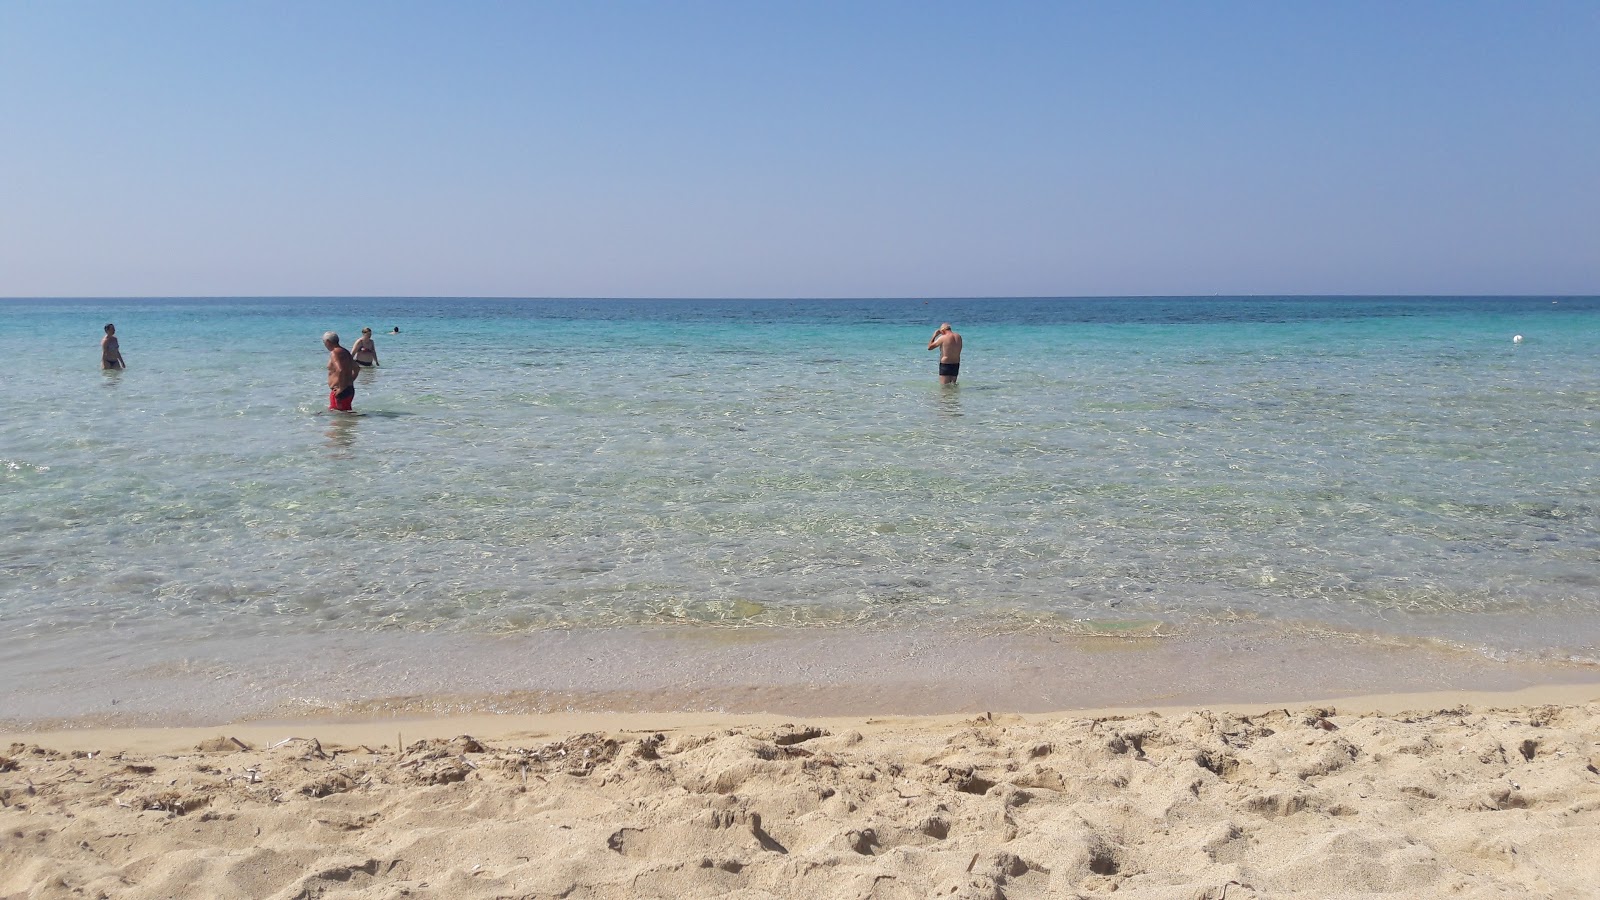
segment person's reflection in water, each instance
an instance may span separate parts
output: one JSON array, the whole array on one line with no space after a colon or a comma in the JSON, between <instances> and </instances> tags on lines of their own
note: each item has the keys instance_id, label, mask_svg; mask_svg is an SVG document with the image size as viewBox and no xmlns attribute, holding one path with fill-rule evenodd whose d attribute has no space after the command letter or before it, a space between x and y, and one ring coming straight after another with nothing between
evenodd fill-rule
<instances>
[{"instance_id":1,"label":"person's reflection in water","mask_svg":"<svg viewBox=\"0 0 1600 900\"><path fill-rule=\"evenodd\" d=\"M109 389L119 388L124 369L120 368L102 368L103 382L104 386Z\"/></svg>"},{"instance_id":2,"label":"person's reflection in water","mask_svg":"<svg viewBox=\"0 0 1600 900\"><path fill-rule=\"evenodd\" d=\"M325 434L331 454L334 458L353 458L358 417L348 416L331 416L329 420L329 426Z\"/></svg>"},{"instance_id":3,"label":"person's reflection in water","mask_svg":"<svg viewBox=\"0 0 1600 900\"><path fill-rule=\"evenodd\" d=\"M937 414L942 418L955 418L963 416L960 399L960 391L958 383L948 385L941 385L942 390L937 393Z\"/></svg>"}]
</instances>

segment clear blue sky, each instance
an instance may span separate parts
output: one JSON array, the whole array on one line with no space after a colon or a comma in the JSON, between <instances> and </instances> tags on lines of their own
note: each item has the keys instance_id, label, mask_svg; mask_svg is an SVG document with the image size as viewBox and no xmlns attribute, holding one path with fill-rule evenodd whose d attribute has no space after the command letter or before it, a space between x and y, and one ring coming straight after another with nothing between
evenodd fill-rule
<instances>
[{"instance_id":1,"label":"clear blue sky","mask_svg":"<svg viewBox=\"0 0 1600 900\"><path fill-rule=\"evenodd\" d=\"M24 2L0 0L0 296L170 295L813 296L968 296L1258 293L1600 293L1600 2L1521 2L820 3L739 2Z\"/></svg>"}]
</instances>

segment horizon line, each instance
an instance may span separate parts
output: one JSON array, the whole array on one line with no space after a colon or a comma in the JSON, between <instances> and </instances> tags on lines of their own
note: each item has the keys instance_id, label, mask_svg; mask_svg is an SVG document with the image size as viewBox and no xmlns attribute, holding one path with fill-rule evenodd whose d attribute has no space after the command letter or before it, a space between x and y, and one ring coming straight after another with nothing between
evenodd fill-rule
<instances>
[{"instance_id":1,"label":"horizon line","mask_svg":"<svg viewBox=\"0 0 1600 900\"><path fill-rule=\"evenodd\" d=\"M908 300L949 301L1033 300L1241 299L1373 299L1377 298L1418 299L1444 298L1477 299L1559 298L1576 299L1600 297L1600 293L1556 293L1552 292L1467 294L1463 293L1228 293L1212 292L1199 294L1085 294L1042 295L915 295L893 296L840 295L832 296L747 296L737 295L697 296L599 295L587 296L483 294L197 294L19 295L0 296L0 302L34 300L267 300L274 299L313 300L495 300L518 301L741 301L775 302L784 301L904 301Z\"/></svg>"}]
</instances>

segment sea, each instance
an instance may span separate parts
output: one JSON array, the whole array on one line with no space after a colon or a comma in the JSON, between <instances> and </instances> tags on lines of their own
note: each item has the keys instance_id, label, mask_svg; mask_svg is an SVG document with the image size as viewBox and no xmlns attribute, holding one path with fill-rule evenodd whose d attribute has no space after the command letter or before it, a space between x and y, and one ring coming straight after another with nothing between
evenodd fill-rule
<instances>
[{"instance_id":1,"label":"sea","mask_svg":"<svg viewBox=\"0 0 1600 900\"><path fill-rule=\"evenodd\" d=\"M648 669L649 641L697 641L696 670L753 641L798 648L789 659L878 653L854 640L937 634L946 649L1005 638L1149 648L1242 633L1361 646L1409 646L1490 665L1600 668L1600 297L1208 297L798 300L350 298L13 299L0 301L0 679L0 722L62 721L98 712L162 718L205 706L213 715L334 704L307 685L345 684L339 703L421 693L472 693L461 672L497 659L487 692L536 691L558 674L567 691L605 692L610 674ZM352 415L327 410L325 330L352 341L372 327L381 366L360 372ZM965 337L959 383L941 387L927 342L942 321ZM115 323L127 369L99 368L103 324ZM585 673L548 668L550 659L591 661ZM751 677L728 669L725 687Z\"/></svg>"}]
</instances>

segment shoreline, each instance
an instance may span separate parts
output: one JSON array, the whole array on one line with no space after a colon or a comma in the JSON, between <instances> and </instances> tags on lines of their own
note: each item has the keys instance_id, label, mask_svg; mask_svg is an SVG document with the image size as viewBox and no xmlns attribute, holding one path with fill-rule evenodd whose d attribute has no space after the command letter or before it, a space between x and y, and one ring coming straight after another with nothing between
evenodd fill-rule
<instances>
[{"instance_id":1,"label":"shoreline","mask_svg":"<svg viewBox=\"0 0 1600 900\"><path fill-rule=\"evenodd\" d=\"M1090 636L1044 631L986 634L936 626L871 629L731 629L629 628L552 631L510 636L351 632L295 636L251 636L160 644L131 637L114 654L73 647L71 638L19 641L0 657L0 677L11 686L0 702L0 731L13 732L149 725L206 726L273 720L417 719L478 714L599 713L773 715L816 718L879 715L1048 714L1071 710L1266 705L1285 697L1317 698L1424 693L1445 690L1502 692L1549 684L1600 684L1600 667L1571 660L1501 660L1450 644L1303 626L1248 623L1171 636Z\"/></svg>"},{"instance_id":2,"label":"shoreline","mask_svg":"<svg viewBox=\"0 0 1600 900\"><path fill-rule=\"evenodd\" d=\"M729 900L809 900L814 897L983 900L1270 898L1589 896L1600 884L1600 669L1571 661L1503 661L1442 642L1250 624L1170 637L1079 637L1034 633L980 634L935 628L809 631L599 630L504 637L352 634L207 642L178 657L132 640L122 654L82 665L44 643L0 658L0 669L51 659L0 701L0 713L75 698L90 708L114 691L117 704L63 720L0 721L0 897L81 896L135 900L447 896L467 900L728 896Z\"/></svg>"},{"instance_id":3,"label":"shoreline","mask_svg":"<svg viewBox=\"0 0 1600 900\"><path fill-rule=\"evenodd\" d=\"M856 730L869 733L910 729L927 730L956 729L974 719L974 713L835 715L797 715L780 712L698 712L633 710L518 713L420 714L395 713L354 718L324 715L181 726L125 725L23 729L0 728L0 745L27 743L69 752L105 750L158 754L198 753L197 745L220 736L239 739L255 748L311 737L338 743L380 746L469 736L486 741L517 741L589 733L640 734L657 732L708 733L734 728L818 727ZM1467 707L1486 710L1520 710L1600 704L1599 680L1535 685L1506 691L1452 690L1308 697L1260 701L1094 707L1023 713L999 709L982 711L978 716L1017 722L1111 719L1151 716L1172 718L1204 711L1236 717L1254 717L1287 710L1314 708L1334 710L1341 715L1386 717Z\"/></svg>"}]
</instances>

